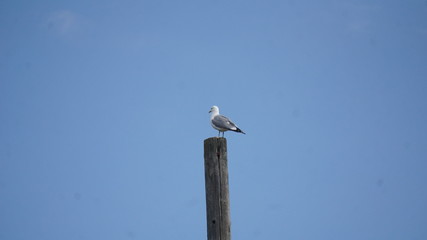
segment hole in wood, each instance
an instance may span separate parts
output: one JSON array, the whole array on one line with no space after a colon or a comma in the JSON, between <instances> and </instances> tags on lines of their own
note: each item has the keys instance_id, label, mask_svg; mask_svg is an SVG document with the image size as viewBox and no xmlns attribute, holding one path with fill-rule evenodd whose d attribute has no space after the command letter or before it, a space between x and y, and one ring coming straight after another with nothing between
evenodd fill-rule
<instances>
[{"instance_id":1,"label":"hole in wood","mask_svg":"<svg viewBox=\"0 0 427 240\"><path fill-rule=\"evenodd\" d=\"M214 224L217 222L214 220L211 222Z\"/></svg>"}]
</instances>

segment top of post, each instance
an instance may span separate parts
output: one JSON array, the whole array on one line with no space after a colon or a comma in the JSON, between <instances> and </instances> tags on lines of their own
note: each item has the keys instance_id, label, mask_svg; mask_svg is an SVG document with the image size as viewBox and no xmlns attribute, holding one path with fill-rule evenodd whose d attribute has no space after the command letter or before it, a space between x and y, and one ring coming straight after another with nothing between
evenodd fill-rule
<instances>
[{"instance_id":1,"label":"top of post","mask_svg":"<svg viewBox=\"0 0 427 240\"><path fill-rule=\"evenodd\" d=\"M224 137L211 137L204 140L205 143L211 142L209 143L214 142L225 142L226 144L226 138Z\"/></svg>"}]
</instances>

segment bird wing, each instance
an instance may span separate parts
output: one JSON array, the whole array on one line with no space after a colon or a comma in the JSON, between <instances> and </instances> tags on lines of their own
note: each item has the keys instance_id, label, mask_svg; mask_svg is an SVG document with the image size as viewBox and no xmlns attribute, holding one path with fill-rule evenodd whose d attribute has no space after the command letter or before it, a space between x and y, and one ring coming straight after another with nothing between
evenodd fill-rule
<instances>
[{"instance_id":1,"label":"bird wing","mask_svg":"<svg viewBox=\"0 0 427 240\"><path fill-rule=\"evenodd\" d=\"M219 128L226 130L236 130L237 128L236 126L231 120L226 117L222 115L216 115L212 120L212 124Z\"/></svg>"}]
</instances>

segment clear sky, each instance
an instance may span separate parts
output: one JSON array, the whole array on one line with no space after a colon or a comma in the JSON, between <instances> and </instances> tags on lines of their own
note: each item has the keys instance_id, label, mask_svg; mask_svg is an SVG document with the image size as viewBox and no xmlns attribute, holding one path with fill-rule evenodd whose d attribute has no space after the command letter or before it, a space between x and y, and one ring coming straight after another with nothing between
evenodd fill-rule
<instances>
[{"instance_id":1,"label":"clear sky","mask_svg":"<svg viewBox=\"0 0 427 240\"><path fill-rule=\"evenodd\" d=\"M210 125L208 111L213 104L219 106L221 113L231 118L247 135L227 131L232 225L232 239L353 240L426 240L427 233L427 0L401 0L250 1L236 0L158 1L117 0L97 1L19 1L5 0L0 2L0 240L178 239L197 240L206 238L203 140L218 134Z\"/></svg>"}]
</instances>

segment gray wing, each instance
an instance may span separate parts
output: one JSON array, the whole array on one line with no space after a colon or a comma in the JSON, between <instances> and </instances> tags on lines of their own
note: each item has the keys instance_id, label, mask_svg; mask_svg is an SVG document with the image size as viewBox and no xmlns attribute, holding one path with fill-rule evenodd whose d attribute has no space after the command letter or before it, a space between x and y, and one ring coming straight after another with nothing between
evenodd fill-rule
<instances>
[{"instance_id":1,"label":"gray wing","mask_svg":"<svg viewBox=\"0 0 427 240\"><path fill-rule=\"evenodd\" d=\"M217 127L226 130L236 130L237 128L235 124L229 119L226 117L221 115L217 115L212 119L212 123Z\"/></svg>"}]
</instances>

